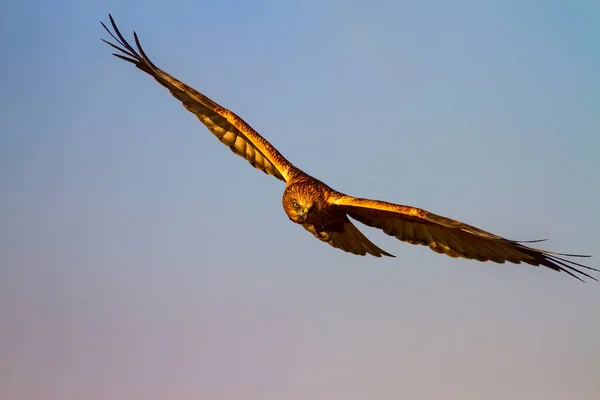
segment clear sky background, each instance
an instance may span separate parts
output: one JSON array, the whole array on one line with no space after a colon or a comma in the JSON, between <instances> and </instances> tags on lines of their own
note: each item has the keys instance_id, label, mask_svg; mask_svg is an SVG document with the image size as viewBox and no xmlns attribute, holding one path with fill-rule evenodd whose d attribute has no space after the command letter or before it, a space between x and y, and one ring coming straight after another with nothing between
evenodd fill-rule
<instances>
[{"instance_id":1,"label":"clear sky background","mask_svg":"<svg viewBox=\"0 0 600 400\"><path fill-rule=\"evenodd\" d=\"M355 257L327 246L287 219L281 207L282 183L255 170L224 147L157 82L112 55L99 22L112 12L124 34L136 29L149 56L161 67L238 113L297 165L341 191L421 207L514 239L549 238L546 249L600 256L600 4L596 1L239 1L7 1L0 6L1 61L0 106L0 400L327 399L600 399L600 284L584 283L547 269L456 260L396 240L364 226L365 234L397 259ZM589 263L600 268L598 256Z\"/></svg>"}]
</instances>

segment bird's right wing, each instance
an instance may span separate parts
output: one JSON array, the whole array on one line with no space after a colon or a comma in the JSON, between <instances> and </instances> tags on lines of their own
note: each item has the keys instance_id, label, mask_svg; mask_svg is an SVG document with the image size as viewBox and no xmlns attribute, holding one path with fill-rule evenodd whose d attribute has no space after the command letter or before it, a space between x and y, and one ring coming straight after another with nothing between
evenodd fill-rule
<instances>
[{"instance_id":1,"label":"bird's right wing","mask_svg":"<svg viewBox=\"0 0 600 400\"><path fill-rule=\"evenodd\" d=\"M285 182L289 180L291 173L295 168L266 140L236 114L213 101L206 96L155 66L149 59L141 47L137 36L134 32L137 51L126 41L118 29L113 19L109 14L110 21L114 30L114 35L103 22L102 25L105 29L120 46L116 45L105 40L102 40L122 53L114 55L133 64L139 69L147 73L169 90L174 97L181 101L184 107L195 115L216 137L236 154L244 158L256 168Z\"/></svg>"}]
</instances>

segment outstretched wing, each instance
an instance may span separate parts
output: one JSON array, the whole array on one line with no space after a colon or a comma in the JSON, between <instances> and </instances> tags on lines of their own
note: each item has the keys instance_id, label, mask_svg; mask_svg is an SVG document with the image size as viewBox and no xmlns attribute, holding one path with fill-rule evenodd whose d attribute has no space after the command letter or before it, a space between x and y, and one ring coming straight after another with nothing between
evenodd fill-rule
<instances>
[{"instance_id":1,"label":"outstretched wing","mask_svg":"<svg viewBox=\"0 0 600 400\"><path fill-rule=\"evenodd\" d=\"M136 32L134 35L137 51L124 39L117 27L111 15L109 14L110 21L114 30L114 35L103 22L102 25L106 30L119 45L114 44L102 39L106 43L118 50L121 54L112 53L117 57L132 63L138 68L152 76L158 82L169 90L174 97L181 101L184 107L195 115L216 137L236 154L244 158L256 168L283 181L287 182L294 167L266 140L236 114L221 106L204 95L155 66L146 55L140 44Z\"/></svg>"},{"instance_id":2,"label":"outstretched wing","mask_svg":"<svg viewBox=\"0 0 600 400\"><path fill-rule=\"evenodd\" d=\"M510 262L518 264L522 262L535 266L544 266L557 271L563 271L576 278L582 280L576 273L597 281L598 280L577 267L599 272L598 270L558 256L577 257L590 257L586 256L555 253L526 246L520 242L509 240L458 221L434 214L422 209L375 200L356 198L350 196L340 195L331 199L332 206L338 207L355 219L369 226L381 229L387 234L405 242L429 246L433 251L453 257L460 257L482 261L492 261L498 263Z\"/></svg>"},{"instance_id":3,"label":"outstretched wing","mask_svg":"<svg viewBox=\"0 0 600 400\"><path fill-rule=\"evenodd\" d=\"M311 224L303 224L303 227L314 235L318 239L329 244L334 247L354 254L363 256L368 253L376 257L386 256L393 257L393 255L386 252L378 247L362 234L354 224L345 216L345 219L336 225L325 228L318 228Z\"/></svg>"}]
</instances>

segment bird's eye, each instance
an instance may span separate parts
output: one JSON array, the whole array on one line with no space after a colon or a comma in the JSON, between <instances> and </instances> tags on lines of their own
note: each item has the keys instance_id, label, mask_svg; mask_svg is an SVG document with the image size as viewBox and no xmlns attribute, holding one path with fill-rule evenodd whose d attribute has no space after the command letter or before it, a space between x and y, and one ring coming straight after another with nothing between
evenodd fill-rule
<instances>
[{"instance_id":1,"label":"bird's eye","mask_svg":"<svg viewBox=\"0 0 600 400\"><path fill-rule=\"evenodd\" d=\"M298 207L299 209L299 205L297 201L295 199L292 203L293 208L297 209Z\"/></svg>"}]
</instances>

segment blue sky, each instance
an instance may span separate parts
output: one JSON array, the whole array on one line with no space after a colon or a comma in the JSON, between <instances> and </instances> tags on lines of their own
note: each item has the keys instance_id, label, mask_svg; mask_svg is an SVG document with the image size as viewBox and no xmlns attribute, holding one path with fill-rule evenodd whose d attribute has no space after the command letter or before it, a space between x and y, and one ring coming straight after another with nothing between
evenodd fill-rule
<instances>
[{"instance_id":1,"label":"blue sky","mask_svg":"<svg viewBox=\"0 0 600 400\"><path fill-rule=\"evenodd\" d=\"M600 5L592 1L271 1L175 2L133 1L8 1L0 14L3 83L0 104L0 399L59 399L396 399L400 397L460 399L597 399L600 394L600 288L597 283L583 284L562 274L530 267L454 260L390 238L364 226L365 234L397 259L354 257L325 245L288 220L281 207L282 183L255 170L230 152L158 84L133 67L111 56L100 23L111 12L125 35L136 29L149 56L161 67L239 114L294 163L342 192L425 208L513 239L549 238L547 249L599 256L600 88Z\"/></svg>"}]
</instances>

